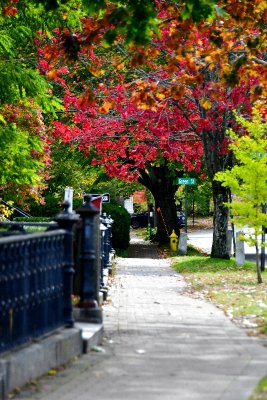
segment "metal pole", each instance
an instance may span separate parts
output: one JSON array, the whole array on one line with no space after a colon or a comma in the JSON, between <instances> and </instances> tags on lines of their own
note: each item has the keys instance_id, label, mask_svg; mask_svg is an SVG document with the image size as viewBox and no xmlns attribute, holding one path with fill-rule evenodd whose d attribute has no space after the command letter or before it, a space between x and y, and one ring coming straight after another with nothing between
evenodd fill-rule
<instances>
[{"instance_id":1,"label":"metal pole","mask_svg":"<svg viewBox=\"0 0 267 400\"><path fill-rule=\"evenodd\" d=\"M80 306L80 318L89 322L98 323L102 323L102 312L99 307L100 265L100 248L99 244L100 239L99 230L99 210L91 202L91 196L87 195L84 198L85 203L81 207L77 209L77 213L80 214L82 221L82 241L80 258L81 262L81 273L82 277L79 308Z\"/></svg>"},{"instance_id":2,"label":"metal pole","mask_svg":"<svg viewBox=\"0 0 267 400\"><path fill-rule=\"evenodd\" d=\"M188 196L187 185L185 185L185 233L187 233L187 216L188 200Z\"/></svg>"},{"instance_id":3,"label":"metal pole","mask_svg":"<svg viewBox=\"0 0 267 400\"><path fill-rule=\"evenodd\" d=\"M78 222L79 217L76 213L69 212L70 203L66 201L64 204L64 211L58 214L55 219L59 227L66 230L65 239L65 243L64 247L65 251L64 263L64 267L63 271L64 275L64 308L63 306L64 321L67 327L73 327L74 323L72 312L73 312L72 304L73 284L74 267L73 250L73 227Z\"/></svg>"},{"instance_id":4,"label":"metal pole","mask_svg":"<svg viewBox=\"0 0 267 400\"><path fill-rule=\"evenodd\" d=\"M194 189L193 187L193 199L192 203L193 202L192 206L193 210L192 223L192 224L194 228L195 218L195 198L194 193L195 195Z\"/></svg>"}]
</instances>

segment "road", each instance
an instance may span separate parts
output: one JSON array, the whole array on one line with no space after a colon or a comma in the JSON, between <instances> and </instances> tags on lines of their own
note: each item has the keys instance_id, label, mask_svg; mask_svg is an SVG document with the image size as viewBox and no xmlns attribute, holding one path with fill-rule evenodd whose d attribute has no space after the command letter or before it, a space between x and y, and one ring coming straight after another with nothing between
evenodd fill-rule
<instances>
[{"instance_id":1,"label":"road","mask_svg":"<svg viewBox=\"0 0 267 400\"><path fill-rule=\"evenodd\" d=\"M209 254L211 253L212 241L213 232L212 228L207 230L202 230L191 232L188 233L188 244L190 244L201 249L202 249ZM248 246L245 242L245 258L246 260L255 262L256 260L255 247L252 247ZM265 255L265 266L267 266L267 255ZM233 252L233 244L232 246L232 254Z\"/></svg>"}]
</instances>

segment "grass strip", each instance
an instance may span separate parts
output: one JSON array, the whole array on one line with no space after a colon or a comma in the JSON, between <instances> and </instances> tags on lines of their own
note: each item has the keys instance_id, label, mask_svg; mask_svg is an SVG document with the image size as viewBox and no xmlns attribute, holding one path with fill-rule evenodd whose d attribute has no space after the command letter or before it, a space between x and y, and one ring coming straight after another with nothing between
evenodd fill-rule
<instances>
[{"instance_id":1,"label":"grass strip","mask_svg":"<svg viewBox=\"0 0 267 400\"><path fill-rule=\"evenodd\" d=\"M188 285L186 290L190 294L210 300L225 311L228 316L236 322L249 329L247 333L251 335L267 334L267 297L266 272L263 272L264 284L258 284L257 280L255 264L251 262L247 262L242 266L236 266L234 257L228 260L212 258L202 254L193 248L189 247L187 256L178 256L172 258L175 270L183 275Z\"/></svg>"}]
</instances>

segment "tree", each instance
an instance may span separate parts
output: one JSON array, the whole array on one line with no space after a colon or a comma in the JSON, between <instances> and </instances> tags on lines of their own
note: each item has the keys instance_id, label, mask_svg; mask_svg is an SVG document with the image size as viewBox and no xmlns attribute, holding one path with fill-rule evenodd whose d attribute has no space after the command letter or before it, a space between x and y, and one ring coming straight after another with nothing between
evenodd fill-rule
<instances>
[{"instance_id":1,"label":"tree","mask_svg":"<svg viewBox=\"0 0 267 400\"><path fill-rule=\"evenodd\" d=\"M228 191L212 178L217 172L225 169L227 165L231 165L231 158L227 149L227 140L226 130L233 123L232 110L238 108L245 113L250 113L250 103L260 97L264 98L264 90L266 79L266 62L264 57L266 34L264 22L266 18L266 3L260 0L252 3L247 1L218 2L222 9L217 9L217 18L194 23L183 18L183 10L178 3L157 1L158 16L161 38L154 38L151 47L130 45L126 53L121 45L123 38L116 37L116 49L121 51L120 57L113 53L112 64L122 70L127 64L137 73L143 65L139 79L135 76L135 85L131 86L131 102L136 104L138 109L159 109L158 104L162 108L180 111L180 116L187 120L186 133L197 135L203 145L207 170L213 185L214 213L214 230L212 256L228 258L226 235L227 229L228 211L224 204L228 197ZM91 61L88 68L94 78L109 79L111 74L105 74L105 68L100 68L95 56L94 47L101 39L106 30L110 29L110 19L93 20L87 17L82 20L83 26L82 34L73 37L70 31L60 34L61 40L65 38L71 43L75 42L76 47L75 58L79 58L84 54L84 50L91 51ZM112 114L113 103L104 100L105 93L100 93L100 111ZM90 78L83 97L88 104L95 101L94 91L96 86L90 87ZM183 132L179 126L176 137Z\"/></svg>"},{"instance_id":2,"label":"tree","mask_svg":"<svg viewBox=\"0 0 267 400\"><path fill-rule=\"evenodd\" d=\"M89 15L101 21L101 25L108 27L105 32L105 40L109 43L114 42L119 34L124 36L127 42L133 42L137 44L149 44L154 33L159 34L159 21L157 18L157 5L164 2L166 7L178 1L172 0L166 2L146 0L123 0L125 1L115 0L110 1L104 0L98 0L94 1L86 0L81 1L83 2L75 1L76 10L80 8L84 11L85 15ZM210 18L215 15L215 10L220 10L215 0L184 0L183 2L179 2L179 6L183 20L190 18L194 21ZM50 11L59 10L65 2L58 0L38 0L38 3L43 4L46 9Z\"/></svg>"},{"instance_id":3,"label":"tree","mask_svg":"<svg viewBox=\"0 0 267 400\"><path fill-rule=\"evenodd\" d=\"M201 143L193 138L193 142L183 141L177 141L174 136L177 126L186 129L187 121L183 118L179 109L174 112L170 107L167 111L159 107L154 110L139 110L136 104L130 101L128 91L121 83L114 86L109 81L109 86L101 83L100 88L105 95L104 101L85 104L83 96L80 100L68 93L65 99L66 108L77 111L73 114L72 127L56 121L54 135L69 143L77 142L84 151L95 148L95 158L91 161L95 165L104 165L109 176L118 177L127 181L137 180L151 192L155 200L155 209L160 208L158 229L156 239L160 241L169 241L169 236L173 228L178 234L179 230L177 224L176 210L174 195L177 189L177 177L182 175L184 170L199 173L201 169L201 160L202 150ZM112 104L112 113L108 112Z\"/></svg>"},{"instance_id":4,"label":"tree","mask_svg":"<svg viewBox=\"0 0 267 400\"><path fill-rule=\"evenodd\" d=\"M0 141L1 170L0 175L0 186L1 194L22 204L29 196L39 201L48 176L47 171L50 162L49 141L47 135L42 112L45 111L55 116L54 111L60 105L59 101L51 96L49 84L45 78L41 76L36 68L36 59L34 41L37 22L42 25L41 14L42 9L38 8L30 0L25 6L25 2L9 1L11 2L1 1L1 7L0 24L1 28L0 43Z\"/></svg>"},{"instance_id":5,"label":"tree","mask_svg":"<svg viewBox=\"0 0 267 400\"><path fill-rule=\"evenodd\" d=\"M82 152L75 147L54 141L54 142L50 144L51 160L51 164L49 167L49 178L46 183L46 187L42 194L42 201L41 206L35 202L29 199L26 204L29 209L31 214L38 216L40 215L47 216L54 216L57 214L64 199L65 188L69 186L73 188L73 205L75 209L82 204L83 198L83 193L84 189L91 186L99 177L100 173L99 168L91 167L89 163L85 159Z\"/></svg>"},{"instance_id":6,"label":"tree","mask_svg":"<svg viewBox=\"0 0 267 400\"><path fill-rule=\"evenodd\" d=\"M226 19L219 16L215 19L208 21L202 21L197 24L181 20L179 7L175 5L167 10L163 5L160 10L162 38L154 41L153 56L150 49L141 49L138 54L139 59L150 65L150 69L158 72L156 79L157 84L154 88L146 86L147 75L140 80L139 89L133 94L136 102L149 104L150 99L154 107L157 96L164 96L166 103L171 100L183 113L190 123L189 127L201 140L203 145L206 168L212 183L214 206L214 228L212 252L212 256L217 257L228 258L227 239L227 233L228 211L224 204L228 199L228 190L217 181L213 180L215 174L231 165L231 155L228 151L226 129L233 124L232 110L237 109L245 114L250 114L251 103L259 98L264 99L264 89L266 81L266 65L265 56L266 30L263 22L266 18L266 4L261 1L255 3L245 2L230 2L225 5ZM165 79L158 79L160 70ZM256 15L253 20L250 15Z\"/></svg>"},{"instance_id":7,"label":"tree","mask_svg":"<svg viewBox=\"0 0 267 400\"><path fill-rule=\"evenodd\" d=\"M256 249L256 263L258 283L262 283L259 252L260 242L259 237L262 233L262 227L267 227L267 216L262 207L266 204L267 198L267 126L266 121L255 108L251 122L239 116L236 117L237 122L241 125L244 130L243 135L237 134L231 129L227 132L231 140L230 148L233 152L237 163L231 169L216 174L215 179L221 182L224 187L228 187L235 196L235 200L226 204L231 210L233 222L238 226L242 228L245 226L252 229L247 233L241 236L250 246L254 245ZM261 245L266 247L266 241Z\"/></svg>"},{"instance_id":8,"label":"tree","mask_svg":"<svg viewBox=\"0 0 267 400\"><path fill-rule=\"evenodd\" d=\"M129 57L128 64L124 63L125 53L117 48L109 51L104 47L97 45L102 36L100 34L98 40L79 48L78 58L68 59L68 68L62 66L66 61L65 53L61 51L62 36L66 34L58 29L49 44L48 40L38 52L43 55L39 62L39 68L55 85L58 94L63 95L66 113L60 116L60 122L55 122L55 136L71 144L75 143L88 154L88 149L95 148L96 156L92 163L105 165L107 173L112 177L116 176L129 181L136 179L151 191L155 199L156 209L160 208L159 221L157 239L161 241L169 241L168 237L173 228L178 233L175 202L174 197L177 187L177 177L183 175L183 170L196 173L201 172L201 163L202 149L200 141L187 130L188 122L179 108L173 106L169 103L167 108L165 104L150 108L153 102L148 106L144 104L140 106L131 96L135 89L140 87L134 82L142 75L147 73L146 68L139 71ZM89 18L83 18L84 31L81 35L77 35L78 42L82 41L85 34L92 32L93 38L99 27L98 22L93 21ZM155 75L146 85L148 92L155 84ZM180 141L176 130L183 131ZM159 94L159 100L163 96Z\"/></svg>"},{"instance_id":9,"label":"tree","mask_svg":"<svg viewBox=\"0 0 267 400\"><path fill-rule=\"evenodd\" d=\"M45 128L40 108L32 101L24 99L18 102L14 105L6 104L0 108L1 113L0 126L0 138L1 142L0 151L1 164L0 179L0 186L2 194L21 205L29 196L37 201L40 200L40 194L46 185L47 173L47 169L50 164L49 140Z\"/></svg>"}]
</instances>

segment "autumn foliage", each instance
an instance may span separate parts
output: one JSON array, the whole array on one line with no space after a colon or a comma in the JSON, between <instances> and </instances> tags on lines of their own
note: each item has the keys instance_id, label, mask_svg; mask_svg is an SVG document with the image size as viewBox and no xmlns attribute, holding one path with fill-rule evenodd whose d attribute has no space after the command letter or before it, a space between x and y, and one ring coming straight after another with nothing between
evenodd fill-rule
<instances>
[{"instance_id":1,"label":"autumn foliage","mask_svg":"<svg viewBox=\"0 0 267 400\"><path fill-rule=\"evenodd\" d=\"M96 20L87 16L82 19L83 31L75 34L66 29L56 30L52 41L39 48L40 59L39 63L40 71L46 74L49 79L62 86L66 111L74 111L67 123L56 121L54 134L66 141L75 140L86 153L93 147L97 154L93 162L104 164L110 176L119 176L124 179L137 179L139 168L144 169L146 162L156 161L158 157L166 157L181 164L185 170L200 172L202 149L200 140L219 156L225 157L227 150L226 129L233 124L232 110L237 110L242 114L249 114L253 102L264 99L266 83L266 33L264 27L266 16L266 3L262 1L251 2L230 0L219 4L224 13L209 21L202 21L193 24L190 19L182 20L180 8L173 2L157 2L161 33L160 37L155 37L149 47L131 45L125 48L122 37L117 37L113 48L102 47L101 41L111 25L108 16L111 10L107 9L106 19ZM70 60L68 71L64 65ZM216 135L207 133L216 131Z\"/></svg>"},{"instance_id":2,"label":"autumn foliage","mask_svg":"<svg viewBox=\"0 0 267 400\"><path fill-rule=\"evenodd\" d=\"M137 179L149 188L155 197L165 184L165 195L169 190L170 199L177 188L176 177L185 174L201 175L204 169L213 183L215 239L214 255L226 255L226 248L222 248L222 242L226 243L227 211L224 206L228 194L222 186L213 182L213 175L231 166L233 159L228 147L229 139L227 133L229 127L240 130L233 117L233 110L249 118L254 103L264 116L267 81L266 64L266 22L267 8L266 1L260 0L251 1L227 0L198 2L191 0L180 2L156 0L152 8L147 0L138 9L130 1L124 8L117 2L108 3L104 0L99 3L101 10L96 17L89 13L80 19L80 26L60 23L50 35L40 30L35 38L36 52L38 56L37 67L41 76L46 77L56 97L62 99L65 111L60 113L54 123L52 132L55 138L79 147L91 163L104 165L108 174L129 181ZM62 15L62 22L75 13L81 15L81 3L69 4ZM144 26L142 43L142 29L135 35L133 20L138 25L138 13L142 10L148 10L148 18L140 18ZM155 202L163 201L162 193ZM96 9L96 5L88 5L90 10ZM157 204L163 211L167 207ZM11 1L7 6L16 7ZM197 14L197 4L201 6ZM11 13L11 8L5 11Z\"/></svg>"}]
</instances>

